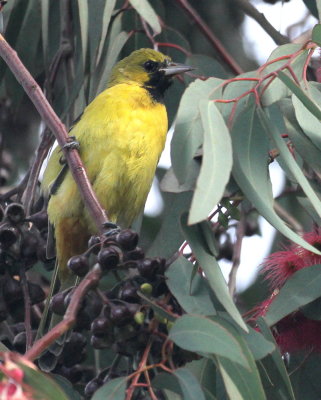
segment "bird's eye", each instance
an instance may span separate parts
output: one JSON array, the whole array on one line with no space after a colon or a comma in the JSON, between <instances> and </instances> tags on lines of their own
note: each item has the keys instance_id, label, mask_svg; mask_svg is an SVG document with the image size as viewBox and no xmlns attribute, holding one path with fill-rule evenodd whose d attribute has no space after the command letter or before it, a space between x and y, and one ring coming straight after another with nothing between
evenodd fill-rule
<instances>
[{"instance_id":1,"label":"bird's eye","mask_svg":"<svg viewBox=\"0 0 321 400\"><path fill-rule=\"evenodd\" d=\"M154 72L156 71L158 67L158 63L154 61L149 60L144 63L144 67L145 71L150 72Z\"/></svg>"}]
</instances>

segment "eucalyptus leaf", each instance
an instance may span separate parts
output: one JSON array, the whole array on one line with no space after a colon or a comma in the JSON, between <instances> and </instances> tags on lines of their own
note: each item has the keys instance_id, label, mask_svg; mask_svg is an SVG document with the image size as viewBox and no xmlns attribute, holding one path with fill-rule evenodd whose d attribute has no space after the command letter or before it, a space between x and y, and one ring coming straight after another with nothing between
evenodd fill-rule
<instances>
[{"instance_id":1,"label":"eucalyptus leaf","mask_svg":"<svg viewBox=\"0 0 321 400\"><path fill-rule=\"evenodd\" d=\"M171 144L171 159L174 172L178 180L179 184L183 184L189 175L188 171L190 167L196 152L203 142L203 133L199 105L200 99L211 99L221 96L221 90L220 86L223 81L215 78L211 78L205 81L197 80L190 84L184 93L181 99L176 120L174 134Z\"/></svg>"},{"instance_id":2,"label":"eucalyptus leaf","mask_svg":"<svg viewBox=\"0 0 321 400\"><path fill-rule=\"evenodd\" d=\"M119 377L111 380L106 383L93 394L92 400L125 400L127 379L123 377Z\"/></svg>"},{"instance_id":3,"label":"eucalyptus leaf","mask_svg":"<svg viewBox=\"0 0 321 400\"><path fill-rule=\"evenodd\" d=\"M270 305L264 319L270 327L275 324L283 318L303 306L313 301L321 296L321 265L317 264L309 267L306 267L294 273L286 282L278 294Z\"/></svg>"},{"instance_id":4,"label":"eucalyptus leaf","mask_svg":"<svg viewBox=\"0 0 321 400\"><path fill-rule=\"evenodd\" d=\"M197 273L193 278L193 265L185 257L181 256L167 269L166 274L167 280L166 282L171 292L176 298L185 311L189 313L196 313L202 315L215 315L216 312L210 298L205 280Z\"/></svg>"},{"instance_id":5,"label":"eucalyptus leaf","mask_svg":"<svg viewBox=\"0 0 321 400\"><path fill-rule=\"evenodd\" d=\"M199 382L190 370L186 368L179 368L174 371L174 375L177 377L183 396L184 400L196 400L194 399L202 400L206 400L202 389Z\"/></svg>"},{"instance_id":6,"label":"eucalyptus leaf","mask_svg":"<svg viewBox=\"0 0 321 400\"><path fill-rule=\"evenodd\" d=\"M246 368L249 368L248 362L238 341L235 328L224 320L222 318L216 317L207 318L202 316L194 315L183 315L182 317L178 318L172 327L169 333L169 338L177 345L187 350L208 355L209 356L214 354L227 358L235 363L239 364Z\"/></svg>"},{"instance_id":7,"label":"eucalyptus leaf","mask_svg":"<svg viewBox=\"0 0 321 400\"><path fill-rule=\"evenodd\" d=\"M190 226L187 225L187 217L185 213L181 219L182 228L187 240L191 247L195 257L205 274L211 288L217 299L239 326L247 332L248 329L242 318L229 293L226 282L223 276L219 265L216 260L207 248L206 241L203 236L198 225Z\"/></svg>"},{"instance_id":8,"label":"eucalyptus leaf","mask_svg":"<svg viewBox=\"0 0 321 400\"><path fill-rule=\"evenodd\" d=\"M225 187L227 185L232 167L232 146L229 133L222 116L213 102L206 100L200 100L200 112L204 133L203 154L201 170L197 180L195 190L189 215L189 224L193 224L205 220L216 205L221 199L224 193Z\"/></svg>"},{"instance_id":9,"label":"eucalyptus leaf","mask_svg":"<svg viewBox=\"0 0 321 400\"><path fill-rule=\"evenodd\" d=\"M161 26L159 22L158 17L154 10L148 1L149 0L129 0L131 4L135 9L140 16L151 26L155 34L157 34L161 32Z\"/></svg>"}]
</instances>

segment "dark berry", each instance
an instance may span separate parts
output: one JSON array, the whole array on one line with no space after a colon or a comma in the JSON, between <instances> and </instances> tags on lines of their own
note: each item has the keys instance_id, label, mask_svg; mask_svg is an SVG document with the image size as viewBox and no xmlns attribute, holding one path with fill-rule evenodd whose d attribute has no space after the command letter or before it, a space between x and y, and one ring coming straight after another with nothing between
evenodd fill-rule
<instances>
[{"instance_id":1,"label":"dark berry","mask_svg":"<svg viewBox=\"0 0 321 400\"><path fill-rule=\"evenodd\" d=\"M126 252L126 259L131 260L140 260L144 258L145 254L143 250L139 247L136 247L136 248L130 251Z\"/></svg>"},{"instance_id":2,"label":"dark berry","mask_svg":"<svg viewBox=\"0 0 321 400\"><path fill-rule=\"evenodd\" d=\"M118 265L120 258L119 253L115 248L110 246L111 247L104 248L99 251L98 256L98 261L103 271L107 271L114 268Z\"/></svg>"},{"instance_id":3,"label":"dark berry","mask_svg":"<svg viewBox=\"0 0 321 400\"><path fill-rule=\"evenodd\" d=\"M21 300L23 298L23 294L20 282L15 279L9 278L8 278L5 283L3 288L4 298L7 304L11 304Z\"/></svg>"},{"instance_id":4,"label":"dark berry","mask_svg":"<svg viewBox=\"0 0 321 400\"><path fill-rule=\"evenodd\" d=\"M20 235L18 229L11 225L7 223L5 223L0 226L0 242L3 247L7 248L14 244L18 239Z\"/></svg>"},{"instance_id":5,"label":"dark berry","mask_svg":"<svg viewBox=\"0 0 321 400\"><path fill-rule=\"evenodd\" d=\"M109 320L105 317L99 317L101 318L97 318L92 322L91 326L91 330L92 334L98 337L104 336L110 331L111 325Z\"/></svg>"},{"instance_id":6,"label":"dark berry","mask_svg":"<svg viewBox=\"0 0 321 400\"><path fill-rule=\"evenodd\" d=\"M47 210L43 210L39 212L34 214L29 217L28 216L28 221L30 221L39 229L37 230L42 230L48 227L48 215L46 211Z\"/></svg>"},{"instance_id":7,"label":"dark berry","mask_svg":"<svg viewBox=\"0 0 321 400\"><path fill-rule=\"evenodd\" d=\"M58 315L63 316L67 308L66 304L65 303L65 299L68 293L69 292L59 292L53 296L51 300L50 307L53 313L57 314Z\"/></svg>"},{"instance_id":8,"label":"dark berry","mask_svg":"<svg viewBox=\"0 0 321 400\"><path fill-rule=\"evenodd\" d=\"M110 311L110 317L109 315L110 320L114 325L118 326L125 325L132 317L132 316L128 308L124 305L118 305L113 307L112 307Z\"/></svg>"},{"instance_id":9,"label":"dark berry","mask_svg":"<svg viewBox=\"0 0 321 400\"><path fill-rule=\"evenodd\" d=\"M128 302L134 303L138 301L139 297L137 294L137 290L135 286L133 286L130 282L126 282L122 288L120 289L119 296L120 299L125 301Z\"/></svg>"},{"instance_id":10,"label":"dark berry","mask_svg":"<svg viewBox=\"0 0 321 400\"><path fill-rule=\"evenodd\" d=\"M157 259L146 258L139 263L138 268L139 274L143 277L147 279L152 279L155 275L159 266L159 263Z\"/></svg>"},{"instance_id":11,"label":"dark berry","mask_svg":"<svg viewBox=\"0 0 321 400\"><path fill-rule=\"evenodd\" d=\"M119 232L116 237L116 240L123 250L128 251L134 250L137 246L139 237L137 233L129 229L127 229Z\"/></svg>"},{"instance_id":12,"label":"dark berry","mask_svg":"<svg viewBox=\"0 0 321 400\"><path fill-rule=\"evenodd\" d=\"M75 274L80 277L82 277L86 275L89 271L89 263L88 258L84 255L77 255L70 258L67 264L68 268Z\"/></svg>"},{"instance_id":13,"label":"dark berry","mask_svg":"<svg viewBox=\"0 0 321 400\"><path fill-rule=\"evenodd\" d=\"M14 224L17 224L21 222L25 219L25 214L24 207L21 205L23 204L15 203L10 203L5 210L5 218L9 221Z\"/></svg>"},{"instance_id":14,"label":"dark berry","mask_svg":"<svg viewBox=\"0 0 321 400\"><path fill-rule=\"evenodd\" d=\"M101 239L99 236L95 235L93 236L91 236L88 242L88 248L92 248L91 252L97 255L100 249Z\"/></svg>"},{"instance_id":15,"label":"dark berry","mask_svg":"<svg viewBox=\"0 0 321 400\"><path fill-rule=\"evenodd\" d=\"M113 342L112 338L113 337L108 335L106 336L98 336L92 335L91 338L91 345L96 349L101 349L110 348Z\"/></svg>"}]
</instances>

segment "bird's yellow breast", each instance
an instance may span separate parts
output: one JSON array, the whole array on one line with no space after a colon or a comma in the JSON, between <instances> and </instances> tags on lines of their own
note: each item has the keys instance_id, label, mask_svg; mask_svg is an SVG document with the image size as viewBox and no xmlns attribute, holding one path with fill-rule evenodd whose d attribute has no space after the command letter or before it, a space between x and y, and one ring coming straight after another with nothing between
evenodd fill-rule
<instances>
[{"instance_id":1,"label":"bird's yellow breast","mask_svg":"<svg viewBox=\"0 0 321 400\"><path fill-rule=\"evenodd\" d=\"M147 90L136 84L119 84L109 88L100 94L85 110L81 119L71 131L70 135L75 136L80 144L80 154L95 192L102 205L106 210L110 219L124 226L129 226L142 209L146 200L160 155L164 147L168 126L166 110L163 104L153 101ZM50 200L48 210L50 220L55 224L55 221L64 217L85 215L83 206L78 190L69 171L58 191ZM44 178L45 186L56 176L59 169L58 158L58 151L56 150L49 162Z\"/></svg>"}]
</instances>

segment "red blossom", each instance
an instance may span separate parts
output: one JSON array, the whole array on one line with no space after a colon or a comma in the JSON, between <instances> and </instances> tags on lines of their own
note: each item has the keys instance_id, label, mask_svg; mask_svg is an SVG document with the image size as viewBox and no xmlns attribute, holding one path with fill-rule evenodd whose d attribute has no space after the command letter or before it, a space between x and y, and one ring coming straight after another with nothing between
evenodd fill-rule
<instances>
[{"instance_id":1,"label":"red blossom","mask_svg":"<svg viewBox=\"0 0 321 400\"><path fill-rule=\"evenodd\" d=\"M297 271L303 268L321 263L321 256L307 250L296 244L292 244L286 248L286 250L276 252L267 257L263 264L262 270L265 274L266 278L269 282L272 289L281 288L288 279ZM319 228L314 232L306 233L302 236L306 241L317 248L321 248L321 229Z\"/></svg>"}]
</instances>

